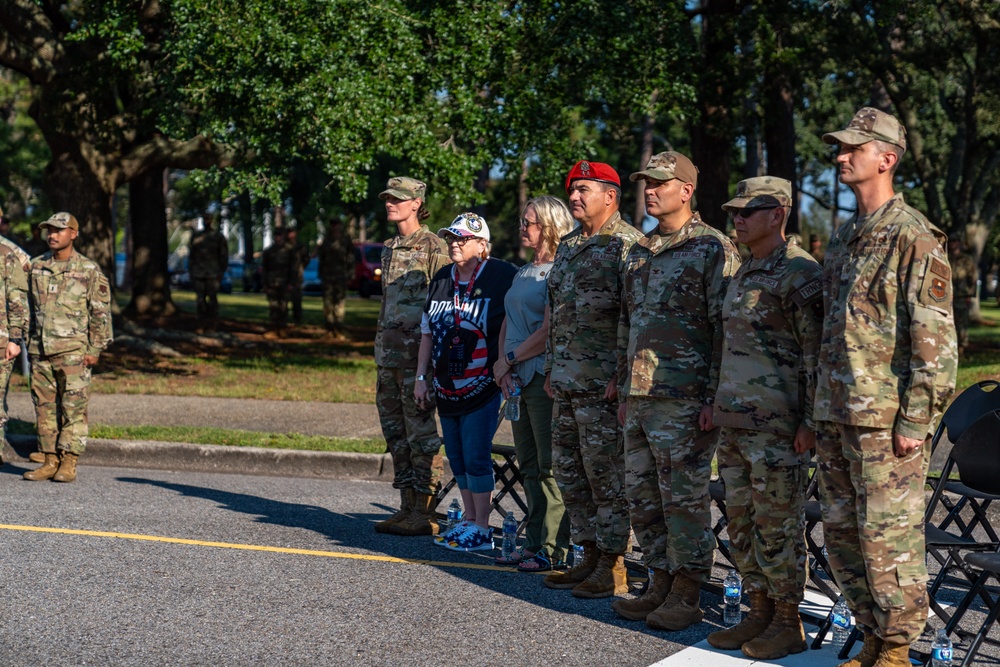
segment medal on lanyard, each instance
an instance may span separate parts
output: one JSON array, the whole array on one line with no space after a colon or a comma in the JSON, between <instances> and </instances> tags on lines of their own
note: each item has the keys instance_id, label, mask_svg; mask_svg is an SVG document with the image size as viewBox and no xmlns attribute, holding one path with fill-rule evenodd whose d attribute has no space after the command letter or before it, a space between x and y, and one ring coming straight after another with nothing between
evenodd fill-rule
<instances>
[{"instance_id":1,"label":"medal on lanyard","mask_svg":"<svg viewBox=\"0 0 1000 667\"><path fill-rule=\"evenodd\" d=\"M475 280L481 272L486 263L485 259L470 280L465 291L465 299L461 299L457 270L453 267L453 281L454 289L453 293L454 307L454 334L449 351L448 363L449 373L452 379L461 379L465 376L466 364L465 345L460 336L461 310L463 304L468 302L471 297Z\"/></svg>"}]
</instances>

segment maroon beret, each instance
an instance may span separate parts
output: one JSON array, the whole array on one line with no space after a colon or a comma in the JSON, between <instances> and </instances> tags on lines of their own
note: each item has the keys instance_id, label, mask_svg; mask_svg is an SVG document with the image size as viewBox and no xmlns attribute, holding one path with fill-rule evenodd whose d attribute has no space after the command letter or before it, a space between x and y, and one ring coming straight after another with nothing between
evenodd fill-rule
<instances>
[{"instance_id":1,"label":"maroon beret","mask_svg":"<svg viewBox=\"0 0 1000 667\"><path fill-rule=\"evenodd\" d=\"M567 177L565 185L567 192L573 180L592 180L612 184L621 188L620 178L614 168L607 164L598 162L580 161L571 169Z\"/></svg>"}]
</instances>

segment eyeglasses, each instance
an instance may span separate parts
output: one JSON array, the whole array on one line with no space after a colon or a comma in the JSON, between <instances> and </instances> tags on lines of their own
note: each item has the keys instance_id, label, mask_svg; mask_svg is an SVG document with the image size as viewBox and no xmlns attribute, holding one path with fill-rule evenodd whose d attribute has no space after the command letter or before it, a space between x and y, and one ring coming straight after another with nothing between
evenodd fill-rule
<instances>
[{"instance_id":1,"label":"eyeglasses","mask_svg":"<svg viewBox=\"0 0 1000 667\"><path fill-rule=\"evenodd\" d=\"M538 225L541 223L538 221L530 222L523 218L519 222L519 227L522 231L533 225Z\"/></svg>"},{"instance_id":2,"label":"eyeglasses","mask_svg":"<svg viewBox=\"0 0 1000 667\"><path fill-rule=\"evenodd\" d=\"M758 211L763 211L772 210L777 207L761 207L757 208L746 208L731 210L728 212L729 218L734 220L738 217L742 217L744 219L748 218Z\"/></svg>"},{"instance_id":3,"label":"eyeglasses","mask_svg":"<svg viewBox=\"0 0 1000 667\"><path fill-rule=\"evenodd\" d=\"M461 237L454 235L447 235L444 239L447 244L451 244L453 243L463 247L468 241L476 237L468 236L470 237Z\"/></svg>"}]
</instances>

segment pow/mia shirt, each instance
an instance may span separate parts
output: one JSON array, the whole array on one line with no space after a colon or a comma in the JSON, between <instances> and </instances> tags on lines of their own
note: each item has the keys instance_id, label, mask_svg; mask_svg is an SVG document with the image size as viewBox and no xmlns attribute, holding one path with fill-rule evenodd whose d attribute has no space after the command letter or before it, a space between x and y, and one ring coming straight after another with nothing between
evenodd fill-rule
<instances>
[{"instance_id":1,"label":"pow/mia shirt","mask_svg":"<svg viewBox=\"0 0 1000 667\"><path fill-rule=\"evenodd\" d=\"M800 423L816 432L812 417L815 388L815 371L823 320L822 269L813 257L797 246L785 243L763 258L752 258L740 267L729 286L723 310L724 343L720 375L713 411L713 420L717 425L765 432L793 437Z\"/></svg>"},{"instance_id":2,"label":"pow/mia shirt","mask_svg":"<svg viewBox=\"0 0 1000 667\"><path fill-rule=\"evenodd\" d=\"M426 304L424 333L430 333L432 342L431 366L438 413L443 416L457 416L473 412L487 403L500 391L494 380L493 367L499 356L499 334L505 315L505 298L517 270L512 264L498 259L488 259L472 282L472 293L467 295L468 283L460 283L460 325L457 333L455 327L454 266L445 267L434 276L429 286ZM459 358L453 359L453 348L460 351ZM455 343L456 332L459 342Z\"/></svg>"},{"instance_id":3,"label":"pow/mia shirt","mask_svg":"<svg viewBox=\"0 0 1000 667\"><path fill-rule=\"evenodd\" d=\"M947 237L897 194L867 218L854 220L838 229L828 248L823 272L825 317L819 361L814 420L892 430L902 436L923 439L929 436L955 387L958 355L952 309L951 271L944 247Z\"/></svg>"},{"instance_id":4,"label":"pow/mia shirt","mask_svg":"<svg viewBox=\"0 0 1000 667\"><path fill-rule=\"evenodd\" d=\"M385 242L382 254L382 274L383 296L377 327L375 343L375 363L381 367L416 368L419 348L421 316L427 299L427 288L431 277L450 262L445 243L424 224L408 236L397 236Z\"/></svg>"}]
</instances>

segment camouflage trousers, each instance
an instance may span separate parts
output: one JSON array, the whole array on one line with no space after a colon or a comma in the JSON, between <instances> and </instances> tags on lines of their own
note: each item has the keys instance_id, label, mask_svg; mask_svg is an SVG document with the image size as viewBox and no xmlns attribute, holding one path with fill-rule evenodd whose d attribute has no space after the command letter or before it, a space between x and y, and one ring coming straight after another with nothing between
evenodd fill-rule
<instances>
[{"instance_id":1,"label":"camouflage trousers","mask_svg":"<svg viewBox=\"0 0 1000 667\"><path fill-rule=\"evenodd\" d=\"M632 526L643 552L643 559L647 567L685 573L693 578L706 579L711 571L715 546L711 523L709 484L717 431L700 431L697 423L702 404L696 401L629 396L624 430L626 473L626 489Z\"/></svg>"},{"instance_id":2,"label":"camouflage trousers","mask_svg":"<svg viewBox=\"0 0 1000 667\"><path fill-rule=\"evenodd\" d=\"M621 555L629 547L630 529L626 497L624 491L624 471L623 448L616 407L604 399L603 392L555 392L552 429L553 470L570 522L571 539L576 543L595 541L602 552Z\"/></svg>"},{"instance_id":3,"label":"camouflage trousers","mask_svg":"<svg viewBox=\"0 0 1000 667\"><path fill-rule=\"evenodd\" d=\"M56 453L57 449L78 455L83 454L87 444L88 428L87 414L91 376L91 369L85 365L83 352L45 356L37 355L31 357L31 394L36 413L37 427L40 451L47 453Z\"/></svg>"},{"instance_id":4,"label":"camouflage trousers","mask_svg":"<svg viewBox=\"0 0 1000 667\"><path fill-rule=\"evenodd\" d=\"M726 487L726 504L731 551L743 578L745 591L764 591L771 599L796 605L803 600L806 577L807 548L805 542L805 493L808 483L809 459L795 453L793 446L794 437L721 426L718 450L718 469Z\"/></svg>"},{"instance_id":5,"label":"camouflage trousers","mask_svg":"<svg viewBox=\"0 0 1000 667\"><path fill-rule=\"evenodd\" d=\"M929 441L907 457L898 458L894 455L891 429L876 429L824 422L817 440L818 469L825 543L835 578L859 624L869 628L891 646L915 642L924 629L928 612L923 517L925 506L924 487L929 455Z\"/></svg>"},{"instance_id":6,"label":"camouflage trousers","mask_svg":"<svg viewBox=\"0 0 1000 667\"><path fill-rule=\"evenodd\" d=\"M287 286L279 286L266 287L265 291L268 303L269 315L269 322L272 327L276 329L283 329L287 327L288 313L288 303L290 291Z\"/></svg>"},{"instance_id":7,"label":"camouflage trousers","mask_svg":"<svg viewBox=\"0 0 1000 667\"><path fill-rule=\"evenodd\" d=\"M323 289L323 308L326 330L333 332L340 332L343 328L345 312L346 286L341 282L332 281L334 282L324 282Z\"/></svg>"},{"instance_id":8,"label":"camouflage trousers","mask_svg":"<svg viewBox=\"0 0 1000 667\"><path fill-rule=\"evenodd\" d=\"M192 281L196 297L196 301L197 317L201 323L214 324L218 317L219 312L217 295L220 288L220 281L216 278L193 278Z\"/></svg>"},{"instance_id":9,"label":"camouflage trousers","mask_svg":"<svg viewBox=\"0 0 1000 667\"><path fill-rule=\"evenodd\" d=\"M20 357L7 361L0 360L0 389L3 393L2 400L0 400L0 436L4 435L5 426L9 418L7 400L7 392L14 365Z\"/></svg>"},{"instance_id":10,"label":"camouflage trousers","mask_svg":"<svg viewBox=\"0 0 1000 667\"><path fill-rule=\"evenodd\" d=\"M440 452L442 444L438 434L433 403L426 409L420 408L413 398L416 372L414 368L399 368L379 367L377 373L376 403L383 433L393 459L394 473L393 487L399 489L412 488L422 494L433 495L440 489L443 470L443 460Z\"/></svg>"}]
</instances>

